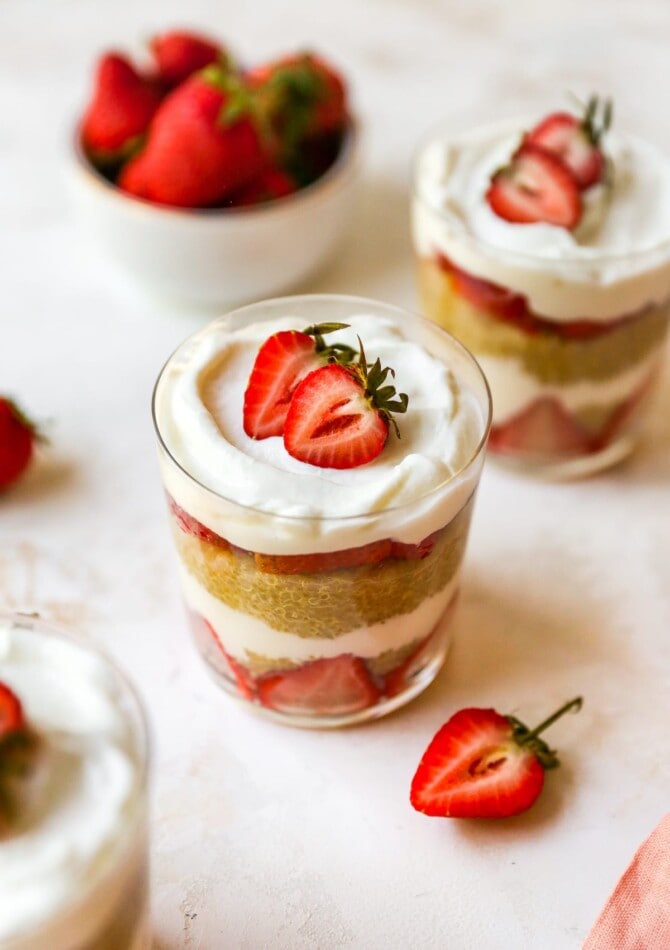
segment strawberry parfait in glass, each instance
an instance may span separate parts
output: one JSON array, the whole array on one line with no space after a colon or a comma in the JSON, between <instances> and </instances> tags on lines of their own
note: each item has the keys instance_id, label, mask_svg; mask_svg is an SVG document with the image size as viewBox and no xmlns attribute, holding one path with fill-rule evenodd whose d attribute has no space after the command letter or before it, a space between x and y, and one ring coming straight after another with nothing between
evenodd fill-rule
<instances>
[{"instance_id":1,"label":"strawberry parfait in glass","mask_svg":"<svg viewBox=\"0 0 670 950\"><path fill-rule=\"evenodd\" d=\"M277 299L245 307L217 320L180 345L157 379L153 405L161 468L170 511L184 595L196 643L215 679L228 691L274 719L302 726L341 726L381 716L408 701L431 682L444 661L474 497L481 469L491 413L487 383L468 351L436 325L390 306L359 298L323 295Z\"/></svg>"},{"instance_id":2,"label":"strawberry parfait in glass","mask_svg":"<svg viewBox=\"0 0 670 950\"><path fill-rule=\"evenodd\" d=\"M144 715L133 689L106 657L60 630L33 617L0 612L0 950L120 950L148 950L150 943L147 813L147 737Z\"/></svg>"},{"instance_id":3,"label":"strawberry parfait in glass","mask_svg":"<svg viewBox=\"0 0 670 950\"><path fill-rule=\"evenodd\" d=\"M424 313L454 334L475 354L490 383L493 401L493 422L489 446L491 454L526 471L551 477L582 476L615 463L632 451L663 353L668 324L670 293L670 160L646 142L611 132L612 106L593 97L582 114L553 113L538 123L504 123L458 136L438 133L421 149L416 165L411 229L419 266L419 287Z\"/></svg>"}]
</instances>

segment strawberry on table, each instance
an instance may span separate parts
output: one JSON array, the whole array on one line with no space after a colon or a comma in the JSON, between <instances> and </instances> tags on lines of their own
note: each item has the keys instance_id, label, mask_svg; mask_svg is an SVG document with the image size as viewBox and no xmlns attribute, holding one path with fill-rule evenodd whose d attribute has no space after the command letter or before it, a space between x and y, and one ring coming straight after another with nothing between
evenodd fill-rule
<instances>
[{"instance_id":1,"label":"strawberry on table","mask_svg":"<svg viewBox=\"0 0 670 950\"><path fill-rule=\"evenodd\" d=\"M25 721L21 702L14 692L5 684L0 681L0 744L9 736L22 731L25 727Z\"/></svg>"},{"instance_id":2,"label":"strawberry on table","mask_svg":"<svg viewBox=\"0 0 670 950\"><path fill-rule=\"evenodd\" d=\"M205 70L194 74L166 97L154 117L144 150L124 167L119 179L119 186L131 194L162 204L194 208L215 205L257 176L270 159L249 93L238 79L219 66L208 66Z\"/></svg>"},{"instance_id":3,"label":"strawberry on table","mask_svg":"<svg viewBox=\"0 0 670 950\"><path fill-rule=\"evenodd\" d=\"M157 63L159 77L167 86L176 86L195 72L217 62L227 67L229 61L227 53L218 42L202 34L186 30L174 30L153 37L150 43L151 50Z\"/></svg>"},{"instance_id":4,"label":"strawberry on table","mask_svg":"<svg viewBox=\"0 0 670 950\"><path fill-rule=\"evenodd\" d=\"M355 350L344 344L328 345L323 338L327 334L346 328L348 324L328 323L310 326L301 331L281 331L268 338L260 348L251 371L244 396L243 420L244 430L251 438L260 439L282 435L291 399L298 384L309 372L331 360L347 363L355 356Z\"/></svg>"},{"instance_id":5,"label":"strawberry on table","mask_svg":"<svg viewBox=\"0 0 670 950\"><path fill-rule=\"evenodd\" d=\"M602 140L611 125L612 115L612 102L608 100L601 105L597 97L591 97L585 109L582 118L567 112L552 113L535 126L524 138L525 143L541 147L557 156L571 171L581 189L585 189L601 181L605 175L606 161L602 148Z\"/></svg>"},{"instance_id":6,"label":"strawberry on table","mask_svg":"<svg viewBox=\"0 0 670 950\"><path fill-rule=\"evenodd\" d=\"M361 343L358 363L345 366L333 362L312 371L299 384L292 396L284 426L284 445L290 455L297 459L319 467L346 469L363 465L377 457L385 446L391 422L399 436L392 412L406 412L408 399L405 393L397 394L393 385L384 385L388 374L394 372L388 367L382 368L380 360L368 367Z\"/></svg>"},{"instance_id":7,"label":"strawberry on table","mask_svg":"<svg viewBox=\"0 0 670 950\"><path fill-rule=\"evenodd\" d=\"M83 117L81 132L83 145L94 163L105 166L126 158L139 144L161 102L161 92L156 82L139 74L127 58L120 54L112 52L102 57L98 64L92 98Z\"/></svg>"},{"instance_id":8,"label":"strawberry on table","mask_svg":"<svg viewBox=\"0 0 670 950\"><path fill-rule=\"evenodd\" d=\"M512 816L527 810L537 799L543 787L545 770L556 767L559 763L556 753L539 737L544 730L566 712L581 709L582 699L576 698L567 703L532 731L513 716L502 716L493 709L469 708L459 711L446 722L432 740L422 758L411 784L410 800L415 809L429 816L479 818L499 818Z\"/></svg>"},{"instance_id":9,"label":"strawberry on table","mask_svg":"<svg viewBox=\"0 0 670 950\"><path fill-rule=\"evenodd\" d=\"M350 654L342 654L333 658L325 658L306 663L296 669L263 677L257 681L258 699L267 707L280 711L328 716L346 715L372 706L377 701L379 694L363 660Z\"/></svg>"},{"instance_id":10,"label":"strawberry on table","mask_svg":"<svg viewBox=\"0 0 670 950\"><path fill-rule=\"evenodd\" d=\"M576 227L582 216L582 205L579 186L571 171L554 154L534 144L526 143L519 148L509 164L500 169L493 175L486 197L487 202L496 215L513 223L524 224L542 222L571 230Z\"/></svg>"},{"instance_id":11,"label":"strawberry on table","mask_svg":"<svg viewBox=\"0 0 670 950\"><path fill-rule=\"evenodd\" d=\"M32 460L35 441L39 440L40 436L35 426L27 416L19 409L16 403L6 397L0 397L0 492L16 482L23 474Z\"/></svg>"}]
</instances>

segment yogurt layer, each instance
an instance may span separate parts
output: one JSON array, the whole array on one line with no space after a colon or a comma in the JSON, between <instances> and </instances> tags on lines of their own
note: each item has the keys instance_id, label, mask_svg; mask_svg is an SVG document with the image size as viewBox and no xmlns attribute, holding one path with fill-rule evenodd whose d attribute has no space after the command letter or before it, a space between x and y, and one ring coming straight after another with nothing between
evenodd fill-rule
<instances>
[{"instance_id":1,"label":"yogurt layer","mask_svg":"<svg viewBox=\"0 0 670 950\"><path fill-rule=\"evenodd\" d=\"M124 913L129 890L141 890L144 859L140 830L142 768L121 685L113 671L97 656L61 638L14 626L11 622L0 617L0 678L21 698L28 721L40 736L40 758L32 785L9 836L0 841L0 948L34 948L47 945L55 950L91 945L100 928L108 927L110 916ZM49 942L34 943L36 930Z\"/></svg>"},{"instance_id":2,"label":"yogurt layer","mask_svg":"<svg viewBox=\"0 0 670 950\"><path fill-rule=\"evenodd\" d=\"M400 326L389 318L359 312L346 319L350 329L329 335L329 341L341 340L357 347L356 334L362 338L367 356L395 368L395 389L409 394L409 411L397 418L401 439L391 431L385 448L373 462L348 470L324 469L298 461L287 454L280 436L254 441L243 432L243 396L259 346L275 331L304 328L305 320L287 316L232 329L222 318L185 343L168 363L159 380L155 397L156 426L163 443L161 463L166 489L182 508L229 541L248 550L270 553L320 552L358 546L386 536L415 544L451 520L464 505L477 483L478 463L471 465L488 424L472 391L463 385L454 371L404 334Z\"/></svg>"},{"instance_id":3,"label":"yogurt layer","mask_svg":"<svg viewBox=\"0 0 670 950\"><path fill-rule=\"evenodd\" d=\"M412 218L414 244L420 257L442 253L462 269L523 294L532 312L561 322L584 318L604 321L666 301L670 295L670 160L653 146L631 137L607 135L604 144L613 168L613 187L595 186L583 192L584 210L582 221L574 232L544 223L518 224L505 221L493 212L484 198L493 172L508 162L530 123L508 123L491 126L451 139L446 136L436 138L425 147L417 161Z\"/></svg>"},{"instance_id":4,"label":"yogurt layer","mask_svg":"<svg viewBox=\"0 0 670 950\"><path fill-rule=\"evenodd\" d=\"M480 355L479 362L488 379L492 394L494 410L495 424L500 425L516 415L540 397L555 398L570 413L601 408L607 410L623 403L640 391L658 366L661 357L655 352L637 364L603 381L582 381L571 384L551 384L539 381L536 377L526 372L515 359Z\"/></svg>"}]
</instances>

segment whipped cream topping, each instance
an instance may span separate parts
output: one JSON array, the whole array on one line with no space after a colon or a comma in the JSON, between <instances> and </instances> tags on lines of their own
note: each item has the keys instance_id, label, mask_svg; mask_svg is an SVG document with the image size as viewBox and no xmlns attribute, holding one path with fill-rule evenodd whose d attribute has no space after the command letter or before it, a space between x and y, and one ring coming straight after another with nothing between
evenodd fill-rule
<instances>
[{"instance_id":1,"label":"whipped cream topping","mask_svg":"<svg viewBox=\"0 0 670 950\"><path fill-rule=\"evenodd\" d=\"M470 465L488 424L472 391L461 383L456 371L404 334L400 323L384 316L351 312L349 329L329 335L329 342L341 341L357 347L356 334L361 336L369 361L379 356L384 364L395 368L395 389L409 394L408 412L397 417L401 438L390 432L384 451L370 463L347 470L323 469L294 459L286 452L281 437L253 441L243 431L243 396L259 346L275 331L304 328L305 320L291 315L288 301L286 316L231 329L225 319L213 323L183 345L168 363L159 380L154 401L158 433L172 458L163 452L160 459L167 490L183 508L229 541L250 550L275 553L337 550L391 535L414 544L441 526L460 510L475 486L479 468ZM316 302L313 322L328 318L320 317Z\"/></svg>"},{"instance_id":2,"label":"whipped cream topping","mask_svg":"<svg viewBox=\"0 0 670 950\"><path fill-rule=\"evenodd\" d=\"M524 294L533 312L562 322L582 318L602 320L635 312L653 303L662 303L670 297L670 159L652 146L635 138L608 134L603 142L613 170L611 186L597 185L581 193L584 206L582 221L574 231L542 223L517 225L494 214L485 198L492 174L508 162L532 122L489 126L451 139L447 135L435 137L421 152L416 166L413 211L413 236L417 251L422 257L442 253L464 270Z\"/></svg>"},{"instance_id":3,"label":"whipped cream topping","mask_svg":"<svg viewBox=\"0 0 670 950\"><path fill-rule=\"evenodd\" d=\"M18 626L0 616L0 678L21 698L28 721L40 736L40 752L36 772L9 835L0 841L0 946L13 947L34 946L29 937L43 926L57 947L79 946L81 939L92 940L92 927L111 910L109 903L122 885L115 862L130 846L129 839L137 829L138 793L143 779L137 748L118 675L97 655L69 641ZM77 911L65 934L63 915L69 918L74 905ZM103 880L105 884L102 893L94 887Z\"/></svg>"}]
</instances>

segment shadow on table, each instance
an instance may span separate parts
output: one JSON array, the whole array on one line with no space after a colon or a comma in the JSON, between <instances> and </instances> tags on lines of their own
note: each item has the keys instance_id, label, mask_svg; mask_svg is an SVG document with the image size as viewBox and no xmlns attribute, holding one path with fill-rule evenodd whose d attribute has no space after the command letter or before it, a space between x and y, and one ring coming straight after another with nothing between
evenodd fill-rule
<instances>
[{"instance_id":1,"label":"shadow on table","mask_svg":"<svg viewBox=\"0 0 670 950\"><path fill-rule=\"evenodd\" d=\"M37 501L71 488L78 475L78 466L71 460L54 453L50 454L49 446L40 451L20 480L13 485L7 493L0 496L0 510L3 500L11 501L13 507L23 504L32 505Z\"/></svg>"}]
</instances>

